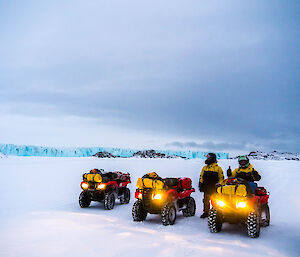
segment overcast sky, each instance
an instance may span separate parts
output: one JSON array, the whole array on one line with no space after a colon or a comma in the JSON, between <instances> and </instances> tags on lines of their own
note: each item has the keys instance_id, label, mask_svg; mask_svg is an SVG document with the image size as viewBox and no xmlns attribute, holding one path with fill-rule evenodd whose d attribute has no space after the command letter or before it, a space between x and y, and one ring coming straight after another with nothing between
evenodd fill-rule
<instances>
[{"instance_id":1,"label":"overcast sky","mask_svg":"<svg viewBox=\"0 0 300 257\"><path fill-rule=\"evenodd\" d=\"M11 1L0 1L0 142L5 143L59 146L113 146L137 148L161 148L224 151L274 150L300 152L300 121L299 117L300 97L300 1L198 1L139 1L54 0L50 1Z\"/></svg>"}]
</instances>

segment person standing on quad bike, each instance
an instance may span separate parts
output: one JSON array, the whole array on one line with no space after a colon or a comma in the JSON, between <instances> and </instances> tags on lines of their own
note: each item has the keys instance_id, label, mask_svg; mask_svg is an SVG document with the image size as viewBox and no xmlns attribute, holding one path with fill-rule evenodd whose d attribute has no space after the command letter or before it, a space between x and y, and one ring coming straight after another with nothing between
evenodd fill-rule
<instances>
[{"instance_id":1,"label":"person standing on quad bike","mask_svg":"<svg viewBox=\"0 0 300 257\"><path fill-rule=\"evenodd\" d=\"M207 158L205 161L206 166L204 166L200 174L199 187L200 192L204 192L203 205L203 213L200 217L200 218L204 218L208 217L208 213L210 208L210 199L211 195L215 193L216 189L215 185L218 183L222 183L224 180L224 176L222 168L218 166L217 161L216 154L212 153L208 153Z\"/></svg>"},{"instance_id":2,"label":"person standing on quad bike","mask_svg":"<svg viewBox=\"0 0 300 257\"><path fill-rule=\"evenodd\" d=\"M233 178L240 178L245 180L248 182L252 192L255 193L255 192L257 185L254 181L259 181L261 178L260 174L256 171L252 165L253 164L250 164L248 156L244 155L243 156L239 156L238 160L239 166L239 168L237 168L233 171L231 172L230 166L229 169L227 171L227 176Z\"/></svg>"}]
</instances>

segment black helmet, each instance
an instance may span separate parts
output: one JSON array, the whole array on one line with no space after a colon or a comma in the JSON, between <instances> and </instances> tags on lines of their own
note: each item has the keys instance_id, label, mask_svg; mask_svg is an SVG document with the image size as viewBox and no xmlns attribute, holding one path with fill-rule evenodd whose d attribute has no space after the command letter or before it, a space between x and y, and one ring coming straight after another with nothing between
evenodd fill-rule
<instances>
[{"instance_id":1,"label":"black helmet","mask_svg":"<svg viewBox=\"0 0 300 257\"><path fill-rule=\"evenodd\" d=\"M238 162L239 162L239 166L242 168L246 168L250 165L248 156L244 155L240 156L239 155Z\"/></svg>"},{"instance_id":2,"label":"black helmet","mask_svg":"<svg viewBox=\"0 0 300 257\"><path fill-rule=\"evenodd\" d=\"M213 163L216 163L217 161L216 154L212 153L209 153L206 155L207 159L205 160L205 164L209 165Z\"/></svg>"}]
</instances>

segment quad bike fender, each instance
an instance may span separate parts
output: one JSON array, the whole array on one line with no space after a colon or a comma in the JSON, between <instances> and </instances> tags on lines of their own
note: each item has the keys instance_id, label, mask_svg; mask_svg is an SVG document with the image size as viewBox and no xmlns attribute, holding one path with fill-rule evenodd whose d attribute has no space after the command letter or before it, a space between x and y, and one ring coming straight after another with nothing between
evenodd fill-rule
<instances>
[{"instance_id":1,"label":"quad bike fender","mask_svg":"<svg viewBox=\"0 0 300 257\"><path fill-rule=\"evenodd\" d=\"M264 196L260 196L260 201L261 205L263 205L267 203L268 203L269 197L269 195L262 195Z\"/></svg>"},{"instance_id":2,"label":"quad bike fender","mask_svg":"<svg viewBox=\"0 0 300 257\"><path fill-rule=\"evenodd\" d=\"M177 190L173 189L171 189L166 192L167 198L169 201L174 201L178 199L178 194Z\"/></svg>"},{"instance_id":3,"label":"quad bike fender","mask_svg":"<svg viewBox=\"0 0 300 257\"><path fill-rule=\"evenodd\" d=\"M118 183L115 181L111 181L106 183L106 187L113 188L114 188L118 187Z\"/></svg>"},{"instance_id":4,"label":"quad bike fender","mask_svg":"<svg viewBox=\"0 0 300 257\"><path fill-rule=\"evenodd\" d=\"M127 182L122 182L117 186L120 187L125 187L130 183L132 182L128 181L130 182L125 181Z\"/></svg>"},{"instance_id":5,"label":"quad bike fender","mask_svg":"<svg viewBox=\"0 0 300 257\"><path fill-rule=\"evenodd\" d=\"M118 194L118 185L116 181L111 181L107 183L106 184L105 193L107 193L111 191L114 192L116 198Z\"/></svg>"},{"instance_id":6,"label":"quad bike fender","mask_svg":"<svg viewBox=\"0 0 300 257\"><path fill-rule=\"evenodd\" d=\"M266 195L258 196L257 195L253 196L249 202L250 206L254 209L254 208L259 207L267 203L268 203L269 197L269 196L267 193Z\"/></svg>"},{"instance_id":7,"label":"quad bike fender","mask_svg":"<svg viewBox=\"0 0 300 257\"><path fill-rule=\"evenodd\" d=\"M192 188L188 190L185 190L181 192L178 193L178 198L181 199L185 198L190 196L192 192L195 192L195 190L196 189Z\"/></svg>"}]
</instances>

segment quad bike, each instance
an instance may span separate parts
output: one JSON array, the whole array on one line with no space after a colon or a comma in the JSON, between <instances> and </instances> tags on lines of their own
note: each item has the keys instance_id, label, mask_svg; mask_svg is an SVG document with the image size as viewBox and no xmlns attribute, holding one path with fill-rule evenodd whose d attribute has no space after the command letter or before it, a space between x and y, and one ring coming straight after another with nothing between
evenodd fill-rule
<instances>
[{"instance_id":1,"label":"quad bike","mask_svg":"<svg viewBox=\"0 0 300 257\"><path fill-rule=\"evenodd\" d=\"M161 214L162 224L166 226L174 224L176 219L176 213L181 210L185 217L195 216L196 207L195 200L189 195L196 190L192 186L192 182L190 178L167 178L163 179L157 176L155 172L152 173L148 173L137 181L137 188L135 193L135 197L137 200L134 204L132 210L132 216L134 221L144 221L146 218L148 213L153 214Z\"/></svg>"},{"instance_id":2,"label":"quad bike","mask_svg":"<svg viewBox=\"0 0 300 257\"><path fill-rule=\"evenodd\" d=\"M221 231L223 222L228 222L232 224L237 224L239 223L246 224L249 238L257 238L260 234L260 227L270 226L270 212L268 204L269 195L264 187L257 187L254 194L252 192L248 182L242 179L234 178L235 179L230 178L225 180L223 185L217 185L217 192L211 196L211 201L212 207L209 212L208 221L208 226L211 232L215 233Z\"/></svg>"},{"instance_id":3,"label":"quad bike","mask_svg":"<svg viewBox=\"0 0 300 257\"><path fill-rule=\"evenodd\" d=\"M115 200L119 199L121 204L128 204L130 200L130 191L127 187L128 184L131 183L129 173L115 172L108 172L106 173L102 170L95 169L87 173L83 174L83 180L81 183L81 187L83 190L79 196L79 204L81 208L89 207L91 201L104 201L104 209L109 210L113 209L115 204Z\"/></svg>"}]
</instances>

